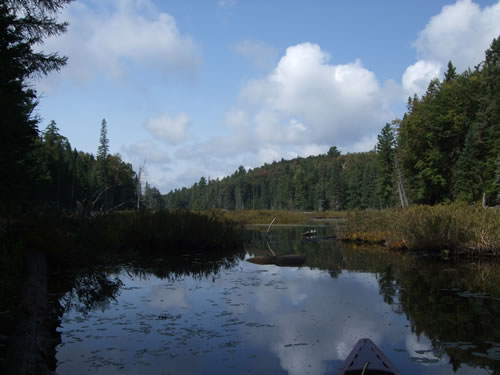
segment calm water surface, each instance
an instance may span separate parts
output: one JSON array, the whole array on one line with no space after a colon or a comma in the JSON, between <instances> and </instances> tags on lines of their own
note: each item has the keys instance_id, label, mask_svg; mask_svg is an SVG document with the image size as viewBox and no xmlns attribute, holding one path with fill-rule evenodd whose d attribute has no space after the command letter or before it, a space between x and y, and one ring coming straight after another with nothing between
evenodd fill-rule
<instances>
[{"instance_id":1,"label":"calm water surface","mask_svg":"<svg viewBox=\"0 0 500 375\"><path fill-rule=\"evenodd\" d=\"M359 338L370 337L404 374L491 374L500 369L500 309L498 267L494 265L458 265L448 261L433 261L367 248L347 248L328 237L327 229L320 227L318 240L304 241L300 236L301 228L273 228L270 245L276 253L306 255L306 265L302 267L278 267L274 265L258 265L236 258L203 268L203 262L198 258L187 259L187 269L172 268L171 259L160 260L151 265L126 264L82 274L72 293L68 293L60 300L67 308L60 328L62 339L57 352L58 374L281 374L334 374ZM248 230L246 258L255 255L267 255L265 240L258 230Z\"/></svg>"}]
</instances>

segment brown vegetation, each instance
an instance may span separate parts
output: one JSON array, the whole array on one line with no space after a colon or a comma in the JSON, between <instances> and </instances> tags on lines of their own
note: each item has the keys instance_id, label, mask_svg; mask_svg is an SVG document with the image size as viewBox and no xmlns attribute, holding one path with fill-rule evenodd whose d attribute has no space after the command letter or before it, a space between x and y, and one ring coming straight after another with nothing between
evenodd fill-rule
<instances>
[{"instance_id":1,"label":"brown vegetation","mask_svg":"<svg viewBox=\"0 0 500 375\"><path fill-rule=\"evenodd\" d=\"M391 248L406 248L412 250L437 251L448 250L457 253L466 253L472 255L497 255L500 251L500 209L487 209L454 203L456 204L431 206L417 205L402 209L395 209L380 211L369 210L365 211L350 211L347 215L347 219L341 238L346 241L352 241L382 243Z\"/></svg>"}]
</instances>

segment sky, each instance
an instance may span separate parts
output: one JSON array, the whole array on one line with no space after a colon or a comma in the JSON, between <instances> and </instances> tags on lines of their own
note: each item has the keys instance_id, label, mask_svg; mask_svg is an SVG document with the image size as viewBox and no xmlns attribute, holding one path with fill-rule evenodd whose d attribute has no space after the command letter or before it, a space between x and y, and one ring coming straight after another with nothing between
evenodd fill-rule
<instances>
[{"instance_id":1,"label":"sky","mask_svg":"<svg viewBox=\"0 0 500 375\"><path fill-rule=\"evenodd\" d=\"M69 59L63 69L33 83L41 97L38 109L42 132L52 119L75 149L96 154L102 119L106 119L111 154L118 153L137 170L144 164L144 179L164 193L195 183L203 176L212 180L230 175L241 165L248 169L276 161L325 153L334 145L343 153L372 150L376 144L378 134L386 123L403 116L409 96L424 94L430 79L443 77L448 61L452 61L459 73L480 63L493 38L500 36L500 0L417 1L397 0L374 1L366 0L286 0L75 0L60 13L59 20L69 22L68 31L63 35L46 40L39 48L46 52L57 51Z\"/></svg>"}]
</instances>

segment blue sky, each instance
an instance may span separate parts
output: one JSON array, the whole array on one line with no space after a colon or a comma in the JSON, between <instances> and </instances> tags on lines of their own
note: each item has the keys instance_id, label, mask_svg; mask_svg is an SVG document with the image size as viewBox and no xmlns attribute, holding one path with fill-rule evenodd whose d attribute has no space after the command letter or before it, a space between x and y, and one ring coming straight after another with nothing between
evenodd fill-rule
<instances>
[{"instance_id":1,"label":"blue sky","mask_svg":"<svg viewBox=\"0 0 500 375\"><path fill-rule=\"evenodd\" d=\"M241 165L252 168L277 160L324 153L334 144L343 152L365 151L374 148L377 135L385 123L403 115L408 95L423 94L430 78L442 76L448 61L452 60L460 72L479 63L493 38L500 36L500 1L477 0L443 1L364 1L174 0L75 0L59 17L70 24L67 34L46 41L41 48L46 51L58 51L69 58L66 68L34 83L42 97L38 111L43 120L40 129L54 119L61 131L77 149L93 153L97 151L101 119L107 118L111 153L118 153L136 168L145 162L147 180L163 193L198 181L201 176L219 178L232 173Z\"/></svg>"}]
</instances>

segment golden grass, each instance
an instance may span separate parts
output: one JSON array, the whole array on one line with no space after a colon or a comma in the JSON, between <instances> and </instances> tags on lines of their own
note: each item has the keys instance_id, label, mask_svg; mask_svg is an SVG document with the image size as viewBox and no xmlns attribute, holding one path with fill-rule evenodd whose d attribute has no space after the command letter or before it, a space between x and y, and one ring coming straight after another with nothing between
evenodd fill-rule
<instances>
[{"instance_id":1,"label":"golden grass","mask_svg":"<svg viewBox=\"0 0 500 375\"><path fill-rule=\"evenodd\" d=\"M402 209L393 209L381 211L370 210L362 211L357 210L348 212L346 221L341 238L346 241L385 243L392 248L405 247L412 250L452 250L456 252L466 252L473 255L488 254L498 255L500 251L500 209L485 209L481 207L473 207L459 203L448 205L439 205L433 206L417 205Z\"/></svg>"},{"instance_id":2,"label":"golden grass","mask_svg":"<svg viewBox=\"0 0 500 375\"><path fill-rule=\"evenodd\" d=\"M233 210L229 211L225 210L219 210L220 214L224 217L242 224L269 224L276 217L275 224L311 224L313 219L340 219L345 217L346 212L332 211L319 211L305 212L295 211L273 210Z\"/></svg>"}]
</instances>

